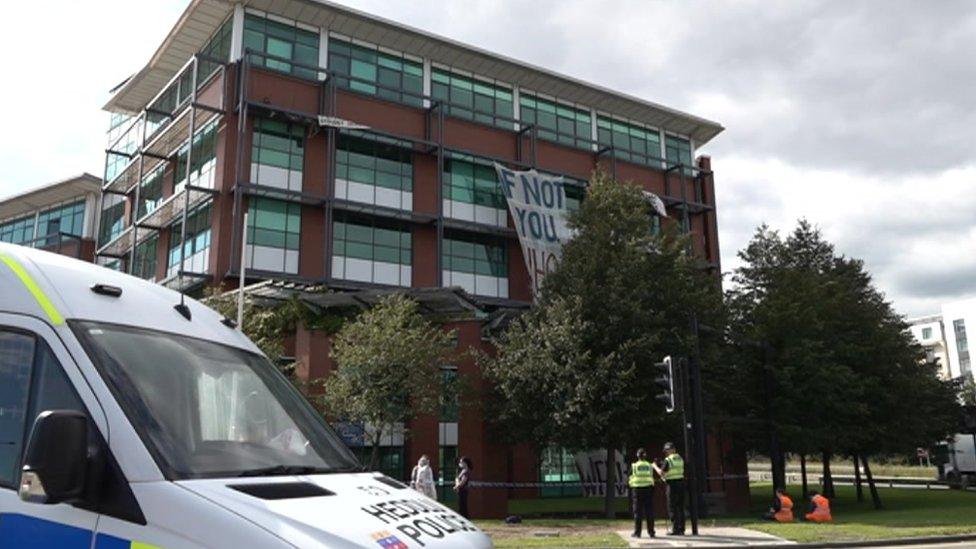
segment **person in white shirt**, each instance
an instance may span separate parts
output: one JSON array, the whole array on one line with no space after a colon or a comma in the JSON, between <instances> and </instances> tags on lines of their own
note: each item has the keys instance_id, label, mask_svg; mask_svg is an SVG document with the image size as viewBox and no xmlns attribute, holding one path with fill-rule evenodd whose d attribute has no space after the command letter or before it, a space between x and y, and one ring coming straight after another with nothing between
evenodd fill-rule
<instances>
[{"instance_id":1,"label":"person in white shirt","mask_svg":"<svg viewBox=\"0 0 976 549\"><path fill-rule=\"evenodd\" d=\"M427 455L422 455L418 461L417 465L412 469L410 486L415 490L434 500L437 500L433 472L429 464L429 460Z\"/></svg>"}]
</instances>

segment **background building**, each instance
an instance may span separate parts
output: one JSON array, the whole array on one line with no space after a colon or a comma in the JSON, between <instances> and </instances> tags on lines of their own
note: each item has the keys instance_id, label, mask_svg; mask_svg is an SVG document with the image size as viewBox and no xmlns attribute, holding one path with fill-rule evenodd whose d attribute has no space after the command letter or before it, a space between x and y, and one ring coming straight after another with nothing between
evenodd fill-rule
<instances>
[{"instance_id":1,"label":"background building","mask_svg":"<svg viewBox=\"0 0 976 549\"><path fill-rule=\"evenodd\" d=\"M632 180L662 197L672 218L688 231L703 269L719 270L713 172L708 157L695 158L695 150L723 130L717 123L323 1L257 0L236 4L220 0L194 0L146 65L117 87L105 108L114 114L110 132L100 218L98 260L147 279L196 293L206 286L236 286L244 233L247 244L243 253L246 280L263 299L280 299L313 286L336 292L311 298L323 309L363 306L388 289L408 289L428 310L451 316L460 349L489 347L485 337L530 303L529 278L492 162L564 176L575 182L571 198L580 200L591 172L601 166L619 179ZM434 468L449 479L459 453L473 457L481 480L534 482L564 471L564 453L531 447L515 448L492 444L479 410L447 405L438 417L421 418L408 425L410 437L392 436L384 442L384 471L402 478L421 453L439 456ZM709 444L710 490L727 493L733 504L745 502L744 467L718 438ZM327 334L299 327L291 343L303 380L320 378L332 368ZM498 516L504 512L505 490L483 490L471 495L473 513ZM477 365L466 357L444 368L444 376L462 375L481 383ZM351 427L348 441L359 438Z\"/></svg>"},{"instance_id":2,"label":"background building","mask_svg":"<svg viewBox=\"0 0 976 549\"><path fill-rule=\"evenodd\" d=\"M942 315L949 362L951 366L952 377L968 377L976 380L973 370L972 360L967 339L976 331L976 298L942 304Z\"/></svg>"},{"instance_id":3,"label":"background building","mask_svg":"<svg viewBox=\"0 0 976 549\"><path fill-rule=\"evenodd\" d=\"M939 374L944 379L951 379L952 376L945 337L945 333L941 315L934 315L908 320L912 334L916 340L925 349L927 361L938 361L940 367Z\"/></svg>"},{"instance_id":4,"label":"background building","mask_svg":"<svg viewBox=\"0 0 976 549\"><path fill-rule=\"evenodd\" d=\"M0 201L0 241L41 248L88 261L93 261L95 250L95 230L98 212L97 206L102 182L98 177L85 173L27 191Z\"/></svg>"}]
</instances>

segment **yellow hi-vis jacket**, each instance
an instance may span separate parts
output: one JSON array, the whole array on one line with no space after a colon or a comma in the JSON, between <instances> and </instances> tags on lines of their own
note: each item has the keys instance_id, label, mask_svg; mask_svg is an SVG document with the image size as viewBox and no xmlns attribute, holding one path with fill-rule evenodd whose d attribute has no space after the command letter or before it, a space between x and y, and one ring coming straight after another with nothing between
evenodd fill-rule
<instances>
[{"instance_id":1,"label":"yellow hi-vis jacket","mask_svg":"<svg viewBox=\"0 0 976 549\"><path fill-rule=\"evenodd\" d=\"M675 453L664 458L668 468L664 475L664 479L667 481L676 480L684 480L684 461L682 457L676 453Z\"/></svg>"},{"instance_id":2,"label":"yellow hi-vis jacket","mask_svg":"<svg viewBox=\"0 0 976 549\"><path fill-rule=\"evenodd\" d=\"M631 472L628 483L630 488L641 488L653 486L654 484L652 464L645 460L638 460L631 465Z\"/></svg>"}]
</instances>

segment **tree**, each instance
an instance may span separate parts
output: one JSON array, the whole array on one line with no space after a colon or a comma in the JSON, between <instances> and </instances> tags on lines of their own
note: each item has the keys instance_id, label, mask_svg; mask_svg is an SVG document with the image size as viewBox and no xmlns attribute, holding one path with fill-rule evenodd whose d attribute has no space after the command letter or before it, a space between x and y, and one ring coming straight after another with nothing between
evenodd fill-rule
<instances>
[{"instance_id":1,"label":"tree","mask_svg":"<svg viewBox=\"0 0 976 549\"><path fill-rule=\"evenodd\" d=\"M688 326L691 312L712 315L720 302L716 280L705 275L688 252L688 241L669 226L659 235L651 234L651 209L637 185L615 182L604 173L596 172L580 209L569 216L568 225L576 234L564 247L560 266L545 278L535 309L513 324L498 342L496 356L484 358L484 372L498 395L494 410L506 433L513 438L575 449L605 448L611 465L616 450L645 442L649 433L674 430L655 394L653 363L665 354L688 355L694 343ZM605 511L613 516L614 467L608 467Z\"/></svg>"},{"instance_id":2,"label":"tree","mask_svg":"<svg viewBox=\"0 0 976 549\"><path fill-rule=\"evenodd\" d=\"M963 383L960 392L960 398L963 404L967 406L976 406L976 382L971 378L967 378Z\"/></svg>"},{"instance_id":3,"label":"tree","mask_svg":"<svg viewBox=\"0 0 976 549\"><path fill-rule=\"evenodd\" d=\"M441 401L442 379L440 370L452 349L452 334L428 322L420 313L416 302L400 294L392 294L383 298L373 307L364 311L354 320L344 325L334 339L331 353L338 367L324 379L322 400L325 408L341 420L364 423L368 426L372 445L370 467L376 467L381 437L399 423L405 423L416 415L435 413Z\"/></svg>"}]
</instances>

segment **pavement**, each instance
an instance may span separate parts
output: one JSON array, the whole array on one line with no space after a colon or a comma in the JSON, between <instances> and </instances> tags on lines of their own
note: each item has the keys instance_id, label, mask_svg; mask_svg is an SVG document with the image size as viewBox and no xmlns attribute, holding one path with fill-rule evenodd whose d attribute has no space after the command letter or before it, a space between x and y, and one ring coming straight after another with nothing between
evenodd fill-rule
<instances>
[{"instance_id":1,"label":"pavement","mask_svg":"<svg viewBox=\"0 0 976 549\"><path fill-rule=\"evenodd\" d=\"M769 534L739 527L700 527L698 536L687 535L683 536L666 536L663 531L658 532L655 538L644 537L638 538L630 537L632 530L620 530L616 531L621 537L629 542L629 547L635 548L670 547L730 547L776 545L792 545L794 542Z\"/></svg>"}]
</instances>

